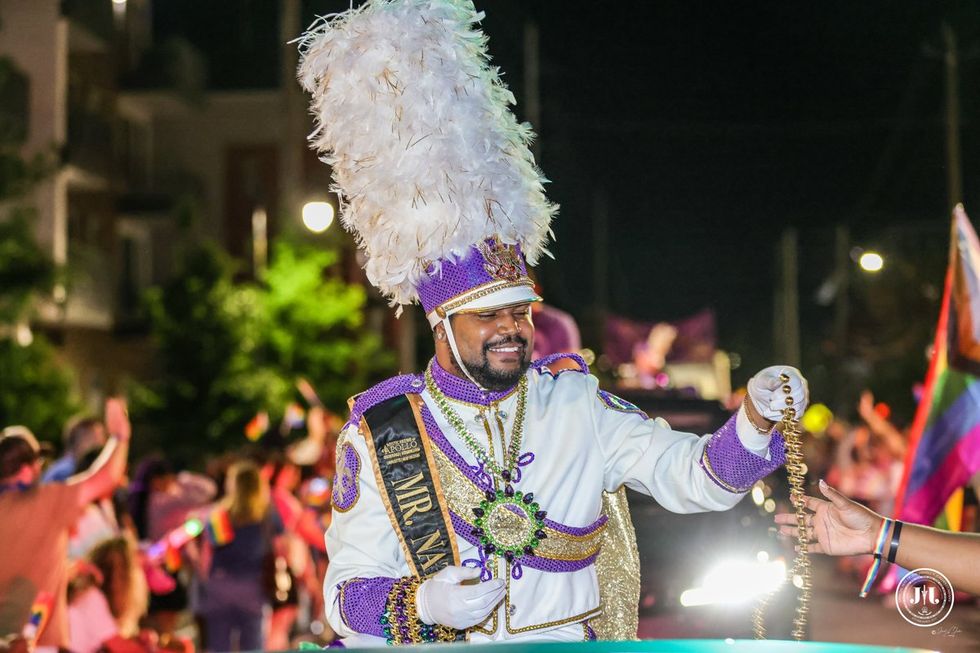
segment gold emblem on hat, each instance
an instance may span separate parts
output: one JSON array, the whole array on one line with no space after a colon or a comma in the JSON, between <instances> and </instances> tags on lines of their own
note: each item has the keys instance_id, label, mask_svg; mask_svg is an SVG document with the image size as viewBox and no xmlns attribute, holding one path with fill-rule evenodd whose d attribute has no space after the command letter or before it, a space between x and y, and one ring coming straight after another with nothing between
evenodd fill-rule
<instances>
[{"instance_id":1,"label":"gold emblem on hat","mask_svg":"<svg viewBox=\"0 0 980 653\"><path fill-rule=\"evenodd\" d=\"M502 243L495 237L480 244L479 249L485 261L484 268L494 278L513 282L518 280L522 277L520 257L514 245Z\"/></svg>"}]
</instances>

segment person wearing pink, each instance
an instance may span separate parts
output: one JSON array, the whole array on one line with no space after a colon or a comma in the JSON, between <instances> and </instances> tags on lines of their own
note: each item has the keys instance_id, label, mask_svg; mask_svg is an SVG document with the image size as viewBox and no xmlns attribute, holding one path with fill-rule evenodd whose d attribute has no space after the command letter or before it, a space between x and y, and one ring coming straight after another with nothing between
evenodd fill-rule
<instances>
[{"instance_id":1,"label":"person wearing pink","mask_svg":"<svg viewBox=\"0 0 980 653\"><path fill-rule=\"evenodd\" d=\"M299 468L289 460L283 460L273 465L271 493L272 502L282 521L284 529L284 559L291 577L291 586L285 597L275 597L266 646L267 650L284 650L290 647L289 635L298 614L300 582L312 588L314 597L319 594L314 566L310 554L310 547L325 553L324 529L320 526L314 513L304 507L294 493L300 479Z\"/></svg>"}]
</instances>

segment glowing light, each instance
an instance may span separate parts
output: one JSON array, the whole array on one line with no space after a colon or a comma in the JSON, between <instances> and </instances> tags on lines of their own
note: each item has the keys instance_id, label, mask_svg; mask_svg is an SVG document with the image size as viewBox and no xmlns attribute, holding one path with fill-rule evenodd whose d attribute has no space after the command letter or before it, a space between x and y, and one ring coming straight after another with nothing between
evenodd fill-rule
<instances>
[{"instance_id":1,"label":"glowing light","mask_svg":"<svg viewBox=\"0 0 980 653\"><path fill-rule=\"evenodd\" d=\"M681 594L680 601L681 605L688 607L717 604L739 604L748 602L760 595L768 593L776 588L782 583L786 573L786 566L784 560L768 561L767 562L727 561L720 563L708 573L699 587L687 589Z\"/></svg>"},{"instance_id":2,"label":"glowing light","mask_svg":"<svg viewBox=\"0 0 980 653\"><path fill-rule=\"evenodd\" d=\"M127 0L112 0L113 4L120 5L125 5L127 2Z\"/></svg>"},{"instance_id":3,"label":"glowing light","mask_svg":"<svg viewBox=\"0 0 980 653\"><path fill-rule=\"evenodd\" d=\"M323 478L318 477L313 479L310 483L309 489L311 493L317 494L321 494L325 492L329 489L329 483Z\"/></svg>"},{"instance_id":4,"label":"glowing light","mask_svg":"<svg viewBox=\"0 0 980 653\"><path fill-rule=\"evenodd\" d=\"M302 219L305 226L311 231L315 233L322 233L328 229L334 220L335 210L331 203L323 201L313 201L305 204L302 209Z\"/></svg>"},{"instance_id":5,"label":"glowing light","mask_svg":"<svg viewBox=\"0 0 980 653\"><path fill-rule=\"evenodd\" d=\"M193 517L184 524L184 531L192 538L196 537L202 533L204 529L204 526L201 520Z\"/></svg>"},{"instance_id":6,"label":"glowing light","mask_svg":"<svg viewBox=\"0 0 980 653\"><path fill-rule=\"evenodd\" d=\"M764 503L765 499L764 492L761 486L756 485L751 492L752 499L756 506L760 506Z\"/></svg>"},{"instance_id":7,"label":"glowing light","mask_svg":"<svg viewBox=\"0 0 980 653\"><path fill-rule=\"evenodd\" d=\"M16 326L15 335L15 339L18 345L22 347L28 347L33 343L34 339L33 333L30 327L27 323L20 323Z\"/></svg>"},{"instance_id":8,"label":"glowing light","mask_svg":"<svg viewBox=\"0 0 980 653\"><path fill-rule=\"evenodd\" d=\"M757 554L757 561L761 563L765 563L769 561L769 553L766 551L759 551Z\"/></svg>"},{"instance_id":9,"label":"glowing light","mask_svg":"<svg viewBox=\"0 0 980 653\"><path fill-rule=\"evenodd\" d=\"M763 505L764 510L768 513L773 513L775 510L775 500L771 499L766 499Z\"/></svg>"},{"instance_id":10,"label":"glowing light","mask_svg":"<svg viewBox=\"0 0 980 653\"><path fill-rule=\"evenodd\" d=\"M806 431L816 434L824 432L829 427L833 420L834 416L831 410L824 404L817 403L808 407L801 419L801 424Z\"/></svg>"},{"instance_id":11,"label":"glowing light","mask_svg":"<svg viewBox=\"0 0 980 653\"><path fill-rule=\"evenodd\" d=\"M873 273L881 271L883 269L884 263L883 257L878 253L871 251L867 251L862 253L859 259L859 265L864 271Z\"/></svg>"}]
</instances>

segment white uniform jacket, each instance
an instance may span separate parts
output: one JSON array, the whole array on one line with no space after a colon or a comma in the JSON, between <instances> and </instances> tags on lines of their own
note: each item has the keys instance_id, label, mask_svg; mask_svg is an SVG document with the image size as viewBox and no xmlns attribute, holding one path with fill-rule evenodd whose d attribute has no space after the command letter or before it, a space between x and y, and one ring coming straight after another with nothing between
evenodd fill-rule
<instances>
[{"instance_id":1,"label":"white uniform jacket","mask_svg":"<svg viewBox=\"0 0 980 653\"><path fill-rule=\"evenodd\" d=\"M634 406L598 389L598 381L575 356L538 360L528 372L528 396L521 454L533 453L533 461L522 466L516 489L532 494L554 528L547 542L554 556L574 559L560 570L533 568L525 563L517 579L501 558L490 557L497 578L507 578L507 596L491 619L470 634L471 641L504 640L527 636L543 639L583 639L583 625L602 611L594 564L589 564L591 535L601 529L601 491L615 491L623 485L650 496L667 509L679 513L725 510L735 505L754 482L783 463L782 438L766 438L759 450L758 435L733 418L714 435L703 436L673 431L663 419L651 419ZM426 391L421 375L406 375L387 381L360 396L338 443L338 476L334 485L334 515L325 538L330 559L325 585L327 616L334 630L351 645L383 645L378 620L391 580L411 574L381 497L361 427L361 415L372 404L405 392L420 394L427 410L430 435L443 463L454 453L474 472L478 461ZM454 399L451 404L476 440L486 447L487 437L478 404ZM460 559L474 565L482 558L476 540L454 516ZM517 392L496 397L489 410L498 410L508 443L513 430ZM466 396L474 386L453 376L458 388L438 386L449 398ZM466 484L460 472L442 476L442 485ZM495 459L502 460L501 434L495 426ZM461 518L473 519L466 504L455 507ZM746 450L743 440L758 452Z\"/></svg>"}]
</instances>

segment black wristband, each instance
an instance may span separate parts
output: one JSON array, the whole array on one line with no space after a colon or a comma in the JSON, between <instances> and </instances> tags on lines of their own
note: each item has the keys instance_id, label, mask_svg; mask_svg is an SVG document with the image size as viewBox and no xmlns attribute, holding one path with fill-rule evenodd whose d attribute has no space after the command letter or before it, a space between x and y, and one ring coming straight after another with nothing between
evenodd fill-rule
<instances>
[{"instance_id":1,"label":"black wristband","mask_svg":"<svg viewBox=\"0 0 980 653\"><path fill-rule=\"evenodd\" d=\"M900 536L903 524L900 520L895 520L889 550L887 556L887 561L894 564L900 540Z\"/></svg>"}]
</instances>

